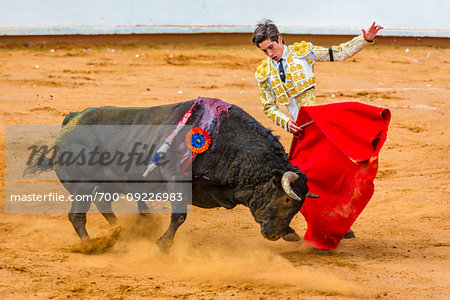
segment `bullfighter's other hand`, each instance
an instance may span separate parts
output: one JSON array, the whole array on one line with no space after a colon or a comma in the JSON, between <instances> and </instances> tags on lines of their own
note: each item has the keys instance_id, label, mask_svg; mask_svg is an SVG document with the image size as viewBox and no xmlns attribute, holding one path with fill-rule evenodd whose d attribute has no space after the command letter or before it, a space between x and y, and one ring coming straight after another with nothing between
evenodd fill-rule
<instances>
[{"instance_id":1,"label":"bullfighter's other hand","mask_svg":"<svg viewBox=\"0 0 450 300\"><path fill-rule=\"evenodd\" d=\"M293 133L294 135L299 133L301 129L300 127L295 124L296 123L291 120L289 120L287 124L288 132Z\"/></svg>"},{"instance_id":2,"label":"bullfighter's other hand","mask_svg":"<svg viewBox=\"0 0 450 300\"><path fill-rule=\"evenodd\" d=\"M363 33L363 36L366 41L372 41L377 34L379 30L384 29L385 28L380 25L377 25L374 21L372 25L371 25L367 31L363 29L361 29Z\"/></svg>"}]
</instances>

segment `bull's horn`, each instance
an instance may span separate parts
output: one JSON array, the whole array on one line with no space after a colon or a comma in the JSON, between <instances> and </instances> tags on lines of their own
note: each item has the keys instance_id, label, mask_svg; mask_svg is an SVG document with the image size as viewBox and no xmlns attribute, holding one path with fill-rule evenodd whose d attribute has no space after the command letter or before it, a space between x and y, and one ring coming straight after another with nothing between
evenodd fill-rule
<instances>
[{"instance_id":1,"label":"bull's horn","mask_svg":"<svg viewBox=\"0 0 450 300\"><path fill-rule=\"evenodd\" d=\"M313 198L320 198L320 196L309 192L306 194L306 197Z\"/></svg>"},{"instance_id":2,"label":"bull's horn","mask_svg":"<svg viewBox=\"0 0 450 300\"><path fill-rule=\"evenodd\" d=\"M303 201L292 189L290 185L291 182L295 182L295 181L299 176L299 175L291 171L288 171L284 173L281 180L283 189L289 197L290 197L295 200L299 201Z\"/></svg>"}]
</instances>

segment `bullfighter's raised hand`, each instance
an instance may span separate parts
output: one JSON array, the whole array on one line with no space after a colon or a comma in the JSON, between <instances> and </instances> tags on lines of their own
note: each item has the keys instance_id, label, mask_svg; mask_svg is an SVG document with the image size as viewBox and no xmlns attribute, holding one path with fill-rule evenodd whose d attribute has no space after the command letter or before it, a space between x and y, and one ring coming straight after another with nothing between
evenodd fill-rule
<instances>
[{"instance_id":1,"label":"bullfighter's raised hand","mask_svg":"<svg viewBox=\"0 0 450 300\"><path fill-rule=\"evenodd\" d=\"M373 22L373 24L367 30L361 29L363 33L363 36L366 41L372 41L375 37L377 35L378 31L383 29L385 28L380 25L377 25L376 22Z\"/></svg>"}]
</instances>

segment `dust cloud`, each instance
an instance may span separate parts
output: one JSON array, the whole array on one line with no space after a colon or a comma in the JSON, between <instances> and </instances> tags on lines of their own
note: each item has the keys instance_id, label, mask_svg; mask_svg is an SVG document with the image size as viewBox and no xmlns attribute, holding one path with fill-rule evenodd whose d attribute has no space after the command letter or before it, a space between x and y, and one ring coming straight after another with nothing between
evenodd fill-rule
<instances>
[{"instance_id":1,"label":"dust cloud","mask_svg":"<svg viewBox=\"0 0 450 300\"><path fill-rule=\"evenodd\" d=\"M177 236L170 253L161 253L154 242L164 231L168 222L164 222L169 216L157 214L144 217L137 215L122 217L120 226L113 228L109 234L92 239L90 243L85 245L79 244L72 247L72 251L97 255L89 256L85 263L89 264L93 263L97 266L114 264L114 266L124 272L145 272L162 279L202 282L218 286L247 283L278 287L287 286L294 287L299 289L339 295L361 295L361 291L354 285L334 275L318 271L308 266L295 265L275 250L268 248L261 239L253 238L246 241L224 235L216 236L203 236L198 234ZM294 246L300 254L308 251L304 247Z\"/></svg>"}]
</instances>

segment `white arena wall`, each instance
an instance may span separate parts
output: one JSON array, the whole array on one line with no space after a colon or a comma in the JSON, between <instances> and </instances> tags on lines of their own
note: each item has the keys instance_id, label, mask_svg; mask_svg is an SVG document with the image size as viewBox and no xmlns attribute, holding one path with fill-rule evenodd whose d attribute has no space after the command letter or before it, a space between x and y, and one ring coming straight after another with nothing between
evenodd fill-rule
<instances>
[{"instance_id":1,"label":"white arena wall","mask_svg":"<svg viewBox=\"0 0 450 300\"><path fill-rule=\"evenodd\" d=\"M362 27L367 27L374 21L387 28L380 33L385 36L435 37L450 37L450 0L387 0L369 1L347 0L310 1L298 0L294 1L242 0L170 0L55 0L0 0L0 36L35 35L112 34L184 33L249 33L253 31L254 25L263 18L269 18L275 21L281 32L289 34L350 35L359 34Z\"/></svg>"}]
</instances>

